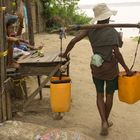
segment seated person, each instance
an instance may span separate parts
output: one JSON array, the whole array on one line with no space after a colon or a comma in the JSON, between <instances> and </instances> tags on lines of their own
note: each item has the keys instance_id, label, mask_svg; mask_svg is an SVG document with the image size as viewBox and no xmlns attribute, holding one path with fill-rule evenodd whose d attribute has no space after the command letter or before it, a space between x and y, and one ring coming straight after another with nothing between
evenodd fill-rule
<instances>
[{"instance_id":1,"label":"seated person","mask_svg":"<svg viewBox=\"0 0 140 140\"><path fill-rule=\"evenodd\" d=\"M18 55L18 54L16 55L14 54L20 51L17 51L17 48L23 50L23 51L34 50L42 49L43 46L41 46L37 48L36 48L28 43L27 41L20 39L17 37L21 35L23 26L23 16L20 14L17 15L19 16L12 15L8 15L10 14L6 15L6 29L7 33L8 49L8 67L11 68L19 68L19 65L15 59L14 61L14 57ZM19 18L19 22L18 29L17 33L14 32L14 23L16 23ZM15 47L15 52L14 50ZM24 56L24 53L23 54Z\"/></svg>"},{"instance_id":2,"label":"seated person","mask_svg":"<svg viewBox=\"0 0 140 140\"><path fill-rule=\"evenodd\" d=\"M14 43L18 45L19 43L19 39L14 37L11 37L10 35L13 31L14 33L14 28L13 24L16 23L17 20L19 20L18 30L16 34L17 36L21 35L23 26L23 18L22 14L14 15L7 14L5 17L6 27L7 36L8 46L8 51L7 62L7 66L10 68L19 68L19 64L13 59L13 45Z\"/></svg>"}]
</instances>

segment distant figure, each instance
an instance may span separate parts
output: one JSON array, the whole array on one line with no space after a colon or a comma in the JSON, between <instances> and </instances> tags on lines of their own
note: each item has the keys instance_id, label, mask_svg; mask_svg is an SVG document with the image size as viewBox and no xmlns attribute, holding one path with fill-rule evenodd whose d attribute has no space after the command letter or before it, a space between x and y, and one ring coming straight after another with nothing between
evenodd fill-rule
<instances>
[{"instance_id":1,"label":"distant figure","mask_svg":"<svg viewBox=\"0 0 140 140\"><path fill-rule=\"evenodd\" d=\"M100 134L104 136L109 134L108 133L108 128L114 124L108 120L109 116L113 103L113 97L114 93L118 86L118 73L119 75L118 63L120 63L125 70L127 74L127 75L132 76L133 72L129 70L129 69L125 63L121 53L120 54L119 47L121 47L123 43L119 34L114 28L110 27L103 27L105 28L96 29L92 29L81 31L81 33L71 40L63 54L60 54L61 57L67 57L68 54L77 42L87 36L89 39L92 48L93 54L91 58L91 65L90 63L93 81L95 85L97 94L97 105L98 109L101 119L101 132ZM111 16L116 15L117 11L110 10L106 4L102 3L96 5L93 9L95 17L92 21L97 21L97 24L108 24ZM105 101L104 97L105 95L106 99ZM104 89L104 85L105 87L105 92Z\"/></svg>"}]
</instances>

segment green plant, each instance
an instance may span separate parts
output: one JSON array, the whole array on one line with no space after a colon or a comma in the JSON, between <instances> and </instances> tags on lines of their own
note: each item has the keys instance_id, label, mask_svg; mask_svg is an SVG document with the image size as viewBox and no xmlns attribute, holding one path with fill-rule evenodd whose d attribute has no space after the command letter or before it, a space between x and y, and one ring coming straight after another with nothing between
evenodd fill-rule
<instances>
[{"instance_id":1,"label":"green plant","mask_svg":"<svg viewBox=\"0 0 140 140\"><path fill-rule=\"evenodd\" d=\"M78 8L78 1L80 0L41 0L44 10L43 9L43 14L46 20L46 27L50 29L58 28L58 27L70 25L75 24L84 24L88 23L91 19L87 17L84 13L79 13L77 12Z\"/></svg>"},{"instance_id":2,"label":"green plant","mask_svg":"<svg viewBox=\"0 0 140 140\"><path fill-rule=\"evenodd\" d=\"M139 37L140 36L134 36L136 37L131 37L133 41L138 41Z\"/></svg>"}]
</instances>

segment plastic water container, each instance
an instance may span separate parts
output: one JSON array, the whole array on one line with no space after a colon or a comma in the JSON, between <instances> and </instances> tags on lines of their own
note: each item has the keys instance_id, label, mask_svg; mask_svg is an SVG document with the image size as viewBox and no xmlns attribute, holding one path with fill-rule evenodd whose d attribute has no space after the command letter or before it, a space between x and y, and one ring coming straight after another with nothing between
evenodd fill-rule
<instances>
[{"instance_id":1,"label":"plastic water container","mask_svg":"<svg viewBox=\"0 0 140 140\"><path fill-rule=\"evenodd\" d=\"M139 99L140 101L140 72L136 72L133 76L126 76L126 73L125 72L121 72L119 76L118 83L118 92L119 100L125 102L129 104L132 104L138 101Z\"/></svg>"},{"instance_id":2,"label":"plastic water container","mask_svg":"<svg viewBox=\"0 0 140 140\"><path fill-rule=\"evenodd\" d=\"M51 107L53 112L68 112L70 110L71 96L71 79L67 76L62 76L60 80L60 77L53 77L51 78L50 93Z\"/></svg>"}]
</instances>

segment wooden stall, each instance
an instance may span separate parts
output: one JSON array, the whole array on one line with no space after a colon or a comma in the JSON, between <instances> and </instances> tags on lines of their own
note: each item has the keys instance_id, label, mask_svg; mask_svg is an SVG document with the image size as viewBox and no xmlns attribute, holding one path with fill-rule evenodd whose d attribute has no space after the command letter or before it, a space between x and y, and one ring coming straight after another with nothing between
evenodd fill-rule
<instances>
[{"instance_id":1,"label":"wooden stall","mask_svg":"<svg viewBox=\"0 0 140 140\"><path fill-rule=\"evenodd\" d=\"M20 65L20 69L13 72L9 72L8 75L9 76L15 78L13 77L18 77L18 76L22 77L31 76L37 76L38 82L38 86L35 90L30 96L26 98L23 104L23 109L24 109L33 101L34 97L38 94L40 94L40 99L42 99L42 88L49 82L51 77L55 75L58 75L58 77L61 73L61 69L65 67L65 74L68 75L69 75L69 60L63 59L59 57L59 52L44 52L44 56L42 57L37 54L31 54L24 59L19 60L18 62ZM41 83L40 76L45 75L47 76Z\"/></svg>"},{"instance_id":2,"label":"wooden stall","mask_svg":"<svg viewBox=\"0 0 140 140\"><path fill-rule=\"evenodd\" d=\"M5 9L7 8L8 12L12 11L11 5L11 1L7 0L0 0L0 21L1 19L0 26L0 76L0 122L11 119L13 110L11 103L11 96L16 94L15 92L15 88L13 84L13 78L16 82L18 78L21 79L22 77L31 76L36 76L38 80L38 87L28 98L27 91L23 91L26 93L25 99L24 97L23 108L25 108L32 101L37 94L40 94L40 99L42 99L42 89L45 85L50 79L51 77L60 71L61 66L63 65L67 65L67 75L68 73L69 65L68 60L64 59L63 60L58 57L58 52L56 53L51 53L45 52L43 57L38 56L34 57L34 55L30 55L26 58L19 61L20 65L21 65L20 69L16 70L17 69L6 69L6 59L8 51L7 52L7 47L6 42L7 42L6 38L5 21L4 23L5 17ZM30 18L29 22L29 27L33 27L31 17L32 17L31 8L32 10L31 4L28 0L24 0L25 4L27 8L27 13ZM29 32L30 39L29 37L30 44L34 44L34 39L33 28L29 28L31 30L27 31ZM26 90L26 84L22 81L21 83L21 81L17 84L19 84L21 89L19 90ZM41 83L40 76L47 75L47 78L42 82ZM22 1L18 0L16 2L22 3L20 2ZM37 14L40 14L39 10ZM6 6L4 5L8 6L9 7L4 7Z\"/></svg>"}]
</instances>

